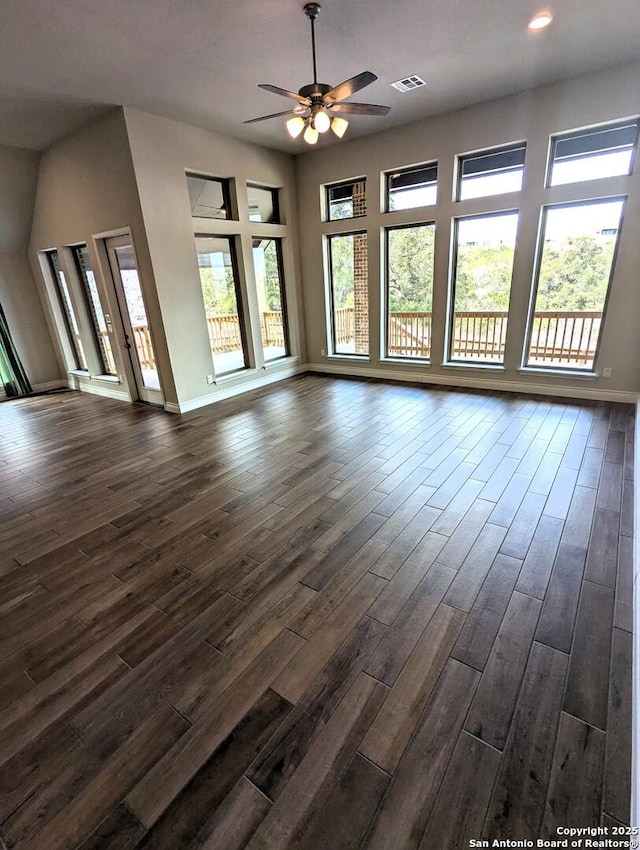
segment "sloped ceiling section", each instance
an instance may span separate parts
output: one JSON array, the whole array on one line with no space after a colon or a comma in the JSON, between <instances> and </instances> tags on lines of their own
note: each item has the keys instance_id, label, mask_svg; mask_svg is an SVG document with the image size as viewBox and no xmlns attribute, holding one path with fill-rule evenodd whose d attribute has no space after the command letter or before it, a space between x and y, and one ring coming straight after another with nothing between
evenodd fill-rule
<instances>
[{"instance_id":1,"label":"sloped ceiling section","mask_svg":"<svg viewBox=\"0 0 640 850\"><path fill-rule=\"evenodd\" d=\"M299 0L129 0L70 0L53 4L46 0L5 0L2 7L2 49L0 53L0 143L42 149L110 105L121 104L294 153L305 148L285 135L283 119L243 127L244 120L288 108L289 102L256 88L261 81L296 90L312 80L308 23ZM373 133L423 117L636 58L640 34L640 4L635 0L553 0L554 23L536 36L527 31L527 22L544 2L535 0L430 0L323 0L317 29L319 77L332 85L367 69L380 77L359 99L392 105L391 115L384 118L353 117L348 137ZM389 83L410 74L419 74L428 82L426 87L401 95Z\"/></svg>"}]
</instances>

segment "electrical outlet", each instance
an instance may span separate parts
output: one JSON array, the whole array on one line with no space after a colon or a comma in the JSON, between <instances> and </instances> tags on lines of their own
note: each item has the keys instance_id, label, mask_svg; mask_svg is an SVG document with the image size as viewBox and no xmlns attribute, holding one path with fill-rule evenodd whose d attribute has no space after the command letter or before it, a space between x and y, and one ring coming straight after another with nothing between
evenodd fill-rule
<instances>
[{"instance_id":1,"label":"electrical outlet","mask_svg":"<svg viewBox=\"0 0 640 850\"><path fill-rule=\"evenodd\" d=\"M207 384L211 384L210 385L215 383L215 379L214 375L206 375L206 380Z\"/></svg>"},{"instance_id":2,"label":"electrical outlet","mask_svg":"<svg viewBox=\"0 0 640 850\"><path fill-rule=\"evenodd\" d=\"M613 371L611 367L604 367L602 370L602 377L607 378L613 377L612 376Z\"/></svg>"},{"instance_id":3,"label":"electrical outlet","mask_svg":"<svg viewBox=\"0 0 640 850\"><path fill-rule=\"evenodd\" d=\"M326 356L326 352L325 349L322 349L321 352L321 356Z\"/></svg>"}]
</instances>

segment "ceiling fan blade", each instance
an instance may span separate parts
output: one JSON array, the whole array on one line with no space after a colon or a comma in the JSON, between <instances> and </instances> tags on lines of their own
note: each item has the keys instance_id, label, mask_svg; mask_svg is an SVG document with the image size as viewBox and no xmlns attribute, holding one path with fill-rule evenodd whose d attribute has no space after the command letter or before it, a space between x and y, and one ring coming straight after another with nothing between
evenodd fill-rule
<instances>
[{"instance_id":1,"label":"ceiling fan blade","mask_svg":"<svg viewBox=\"0 0 640 850\"><path fill-rule=\"evenodd\" d=\"M377 76L371 72L365 71L343 82L327 92L324 98L325 102L336 102L341 101L369 85L377 80Z\"/></svg>"},{"instance_id":2,"label":"ceiling fan blade","mask_svg":"<svg viewBox=\"0 0 640 850\"><path fill-rule=\"evenodd\" d=\"M331 112L339 113L369 115L371 116L384 115L390 113L391 107L387 106L362 103L344 102L329 105Z\"/></svg>"},{"instance_id":3,"label":"ceiling fan blade","mask_svg":"<svg viewBox=\"0 0 640 850\"><path fill-rule=\"evenodd\" d=\"M269 92L292 99L305 106L309 106L311 102L308 98L302 97L301 95L270 84L259 84L258 87Z\"/></svg>"},{"instance_id":4,"label":"ceiling fan blade","mask_svg":"<svg viewBox=\"0 0 640 850\"><path fill-rule=\"evenodd\" d=\"M279 112L248 120L243 122L243 124L249 124L266 120L283 116L288 115L297 115L298 113L293 110L288 110Z\"/></svg>"}]
</instances>

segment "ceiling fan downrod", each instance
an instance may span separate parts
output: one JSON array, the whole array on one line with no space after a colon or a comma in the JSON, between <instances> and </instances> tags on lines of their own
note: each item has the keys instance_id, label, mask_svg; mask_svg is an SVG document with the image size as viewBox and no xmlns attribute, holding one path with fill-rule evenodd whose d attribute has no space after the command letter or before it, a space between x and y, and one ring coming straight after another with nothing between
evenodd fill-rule
<instances>
[{"instance_id":1,"label":"ceiling fan downrod","mask_svg":"<svg viewBox=\"0 0 640 850\"><path fill-rule=\"evenodd\" d=\"M321 9L320 4L315 2L308 2L303 8L305 14L309 17L311 25L312 56L313 66L313 78L314 84L317 84L316 48L315 33L315 21Z\"/></svg>"}]
</instances>

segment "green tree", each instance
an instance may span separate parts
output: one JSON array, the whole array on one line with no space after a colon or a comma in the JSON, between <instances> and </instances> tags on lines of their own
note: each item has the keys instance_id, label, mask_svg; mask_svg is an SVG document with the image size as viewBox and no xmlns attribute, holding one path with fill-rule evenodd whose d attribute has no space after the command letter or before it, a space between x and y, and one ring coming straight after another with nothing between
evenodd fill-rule
<instances>
[{"instance_id":1,"label":"green tree","mask_svg":"<svg viewBox=\"0 0 640 850\"><path fill-rule=\"evenodd\" d=\"M558 246L545 246L541 265L536 306L538 310L565 311L569 310L598 311L603 308L613 257L614 240L603 241L591 236L570 237Z\"/></svg>"},{"instance_id":2,"label":"green tree","mask_svg":"<svg viewBox=\"0 0 640 850\"><path fill-rule=\"evenodd\" d=\"M434 246L434 227L423 225L391 230L388 235L388 269L389 307L392 312L430 312L432 308Z\"/></svg>"}]
</instances>

